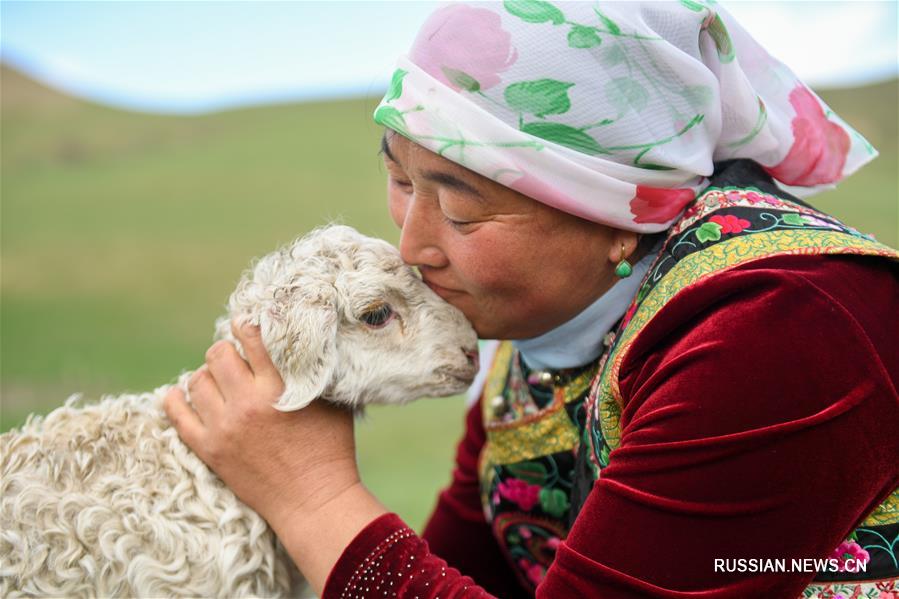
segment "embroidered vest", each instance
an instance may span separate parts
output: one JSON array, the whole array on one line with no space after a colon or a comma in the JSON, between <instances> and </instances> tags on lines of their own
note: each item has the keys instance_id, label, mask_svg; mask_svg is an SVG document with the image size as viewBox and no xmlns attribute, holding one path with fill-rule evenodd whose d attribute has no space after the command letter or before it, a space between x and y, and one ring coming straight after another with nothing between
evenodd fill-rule
<instances>
[{"instance_id":1,"label":"embroidered vest","mask_svg":"<svg viewBox=\"0 0 899 599\"><path fill-rule=\"evenodd\" d=\"M500 344L485 382L481 400L486 439L479 463L482 506L495 537L523 586L533 590L539 584L599 472L609 463L609 453L619 445L622 400L618 386L618 372L629 347L663 306L691 283L753 260L784 254L862 254L899 260L898 252L820 212L755 187L709 187L669 231L662 250L642 282L638 293L613 334L607 335L605 353L593 364L579 371L556 373L556 385L543 390L526 382L526 367L509 341ZM863 548L869 555L867 573L820 572L801 597L879 597L881 592L899 591L896 546L899 529L899 488L839 545L844 557L858 557Z\"/></svg>"}]
</instances>

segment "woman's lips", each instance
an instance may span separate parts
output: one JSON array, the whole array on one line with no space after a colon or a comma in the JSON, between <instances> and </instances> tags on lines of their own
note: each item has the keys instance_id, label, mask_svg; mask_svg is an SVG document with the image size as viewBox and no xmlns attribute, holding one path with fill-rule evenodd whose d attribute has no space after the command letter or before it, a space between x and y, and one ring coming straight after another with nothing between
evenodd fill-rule
<instances>
[{"instance_id":1,"label":"woman's lips","mask_svg":"<svg viewBox=\"0 0 899 599\"><path fill-rule=\"evenodd\" d=\"M432 282L425 278L423 278L423 282L430 288L438 295L442 298L446 299L446 296L451 294L455 292L455 290L443 287Z\"/></svg>"}]
</instances>

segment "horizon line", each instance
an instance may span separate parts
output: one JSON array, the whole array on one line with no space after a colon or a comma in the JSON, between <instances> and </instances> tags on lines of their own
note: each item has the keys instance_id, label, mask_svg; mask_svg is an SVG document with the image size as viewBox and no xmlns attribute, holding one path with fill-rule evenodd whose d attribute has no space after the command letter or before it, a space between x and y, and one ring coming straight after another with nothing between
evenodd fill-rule
<instances>
[{"instance_id":1,"label":"horizon line","mask_svg":"<svg viewBox=\"0 0 899 599\"><path fill-rule=\"evenodd\" d=\"M247 92L246 97L234 96L200 100L170 101L156 99L148 102L125 94L93 89L88 85L78 89L64 82L54 81L52 76L41 74L41 66L28 64L29 60L15 56L11 61L8 51L0 54L0 67L10 70L38 85L58 94L111 109L141 114L164 116L202 116L241 110L298 104L309 104L326 102L377 99L385 94L389 83L386 79L380 84L347 83L312 89L291 89ZM880 74L870 74L866 79L843 85L808 85L815 91L826 90L858 89L899 80L899 75L892 68Z\"/></svg>"}]
</instances>

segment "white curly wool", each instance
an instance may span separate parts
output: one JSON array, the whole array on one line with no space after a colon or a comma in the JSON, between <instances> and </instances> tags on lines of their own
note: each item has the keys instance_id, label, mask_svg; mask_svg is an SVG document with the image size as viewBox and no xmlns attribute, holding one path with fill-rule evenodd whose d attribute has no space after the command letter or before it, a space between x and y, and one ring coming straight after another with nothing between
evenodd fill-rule
<instances>
[{"instance_id":1,"label":"white curly wool","mask_svg":"<svg viewBox=\"0 0 899 599\"><path fill-rule=\"evenodd\" d=\"M98 403L84 404L77 395L45 417L31 417L22 428L0 435L0 597L37 596L94 597L295 597L303 591L302 579L264 520L241 502L180 440L161 409L169 384L149 393L106 396ZM357 408L369 403L400 403L424 396L447 395L464 391L476 373L476 334L460 312L436 296L401 260L396 249L383 241L364 237L347 226L321 228L259 260L242 278L229 302L229 314L216 322L216 337L229 339L232 317L260 325L264 342L286 385L276 409L297 410L319 396ZM175 383L185 389L190 372L184 372Z\"/></svg>"},{"instance_id":2,"label":"white curly wool","mask_svg":"<svg viewBox=\"0 0 899 599\"><path fill-rule=\"evenodd\" d=\"M241 503L181 441L162 415L161 402L167 386L150 393L107 397L95 405L78 406L78 395L43 419L31 418L22 429L0 436L2 463L0 526L0 596L158 597L163 596L271 596L291 594L293 567L262 518Z\"/></svg>"}]
</instances>

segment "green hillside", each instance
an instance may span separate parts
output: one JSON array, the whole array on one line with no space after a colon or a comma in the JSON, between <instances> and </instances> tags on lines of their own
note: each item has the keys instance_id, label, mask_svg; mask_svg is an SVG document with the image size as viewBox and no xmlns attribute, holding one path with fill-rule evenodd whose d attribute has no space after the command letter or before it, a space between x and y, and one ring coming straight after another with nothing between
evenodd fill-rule
<instances>
[{"instance_id":1,"label":"green hillside","mask_svg":"<svg viewBox=\"0 0 899 599\"><path fill-rule=\"evenodd\" d=\"M212 326L239 274L252 259L326 221L340 219L366 233L397 241L397 233L385 210L384 177L377 152L380 129L370 121L377 98L270 106L186 117L139 114L103 107L59 94L5 67L0 72L0 197L2 204L2 291L0 295L0 394L0 431L19 424L27 413L55 408L71 392L99 393L149 389L171 380L181 369L199 366L212 337ZM461 430L462 400L456 398L419 402L403 408L374 410L360 428L360 457L365 478L388 505L416 525L421 523L435 496L435 490L448 480L453 445ZM897 244L897 81L866 88L821 93L832 107L880 148L883 156L835 191L820 196L814 203L888 243Z\"/></svg>"}]
</instances>

